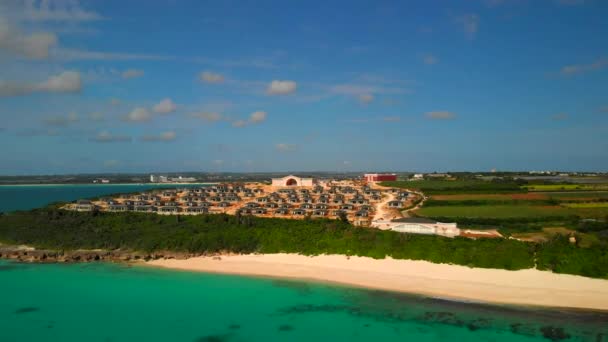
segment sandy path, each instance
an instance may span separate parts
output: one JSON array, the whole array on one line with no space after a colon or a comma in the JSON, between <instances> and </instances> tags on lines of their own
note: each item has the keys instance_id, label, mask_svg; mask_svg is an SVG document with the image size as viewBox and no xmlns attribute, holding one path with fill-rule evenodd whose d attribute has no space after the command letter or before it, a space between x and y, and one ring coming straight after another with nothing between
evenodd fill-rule
<instances>
[{"instance_id":1,"label":"sandy path","mask_svg":"<svg viewBox=\"0 0 608 342\"><path fill-rule=\"evenodd\" d=\"M488 302L529 305L608 310L608 280L594 279L569 275L563 275L530 269L517 271L472 268L442 264L435 264L423 261L395 260L390 258L379 260L362 257L350 257L331 255L309 257L292 254L271 254L267 255L244 255L222 256L220 260L209 257L202 257L183 260L157 260L147 263L151 265L184 270L318 280L371 288Z\"/></svg>"}]
</instances>

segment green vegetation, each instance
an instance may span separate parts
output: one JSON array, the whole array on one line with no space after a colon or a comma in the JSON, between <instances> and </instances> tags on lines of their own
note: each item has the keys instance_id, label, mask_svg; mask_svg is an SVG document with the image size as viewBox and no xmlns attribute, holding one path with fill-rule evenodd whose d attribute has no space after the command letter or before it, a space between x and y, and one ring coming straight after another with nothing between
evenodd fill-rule
<instances>
[{"instance_id":1,"label":"green vegetation","mask_svg":"<svg viewBox=\"0 0 608 342\"><path fill-rule=\"evenodd\" d=\"M426 260L437 263L450 263L474 267L497 268L514 270L533 267L534 245L514 240L490 239L477 241L463 238L452 239L435 236L411 235L394 232L354 227L339 220L296 220L260 218L249 216L210 215L190 216L166 216L132 213L84 213L50 209L40 209L32 211L11 213L0 216L0 241L15 244L25 244L43 248L66 250L81 249L121 249L150 251L182 251L196 253L212 253L224 251L239 253L300 253L305 255L330 254L342 254L383 258L387 256L400 259Z\"/></svg>"},{"instance_id":2,"label":"green vegetation","mask_svg":"<svg viewBox=\"0 0 608 342\"><path fill-rule=\"evenodd\" d=\"M424 207L416 211L417 215L428 217L456 217L479 218L537 218L550 217L552 218L559 217L565 218L576 214L571 209L560 206L516 205L455 205Z\"/></svg>"},{"instance_id":3,"label":"green vegetation","mask_svg":"<svg viewBox=\"0 0 608 342\"><path fill-rule=\"evenodd\" d=\"M486 181L470 179L464 179L462 180L432 180L410 181L400 181L382 182L381 185L390 187L412 189L420 190L426 194L452 194L475 193L486 193L490 194L501 193L522 192L521 183L509 179L503 180Z\"/></svg>"},{"instance_id":4,"label":"green vegetation","mask_svg":"<svg viewBox=\"0 0 608 342\"><path fill-rule=\"evenodd\" d=\"M560 183L556 184L537 184L525 185L521 187L529 191L589 191L608 190L608 184L601 183L595 184L565 184Z\"/></svg>"},{"instance_id":5,"label":"green vegetation","mask_svg":"<svg viewBox=\"0 0 608 342\"><path fill-rule=\"evenodd\" d=\"M597 245L593 245L588 248L581 248L568 242L568 238L562 235L556 235L549 241L542 244L537 253L537 268L543 270L550 270L557 273L563 273L581 275L591 277L595 277L608 278L608 248Z\"/></svg>"},{"instance_id":6,"label":"green vegetation","mask_svg":"<svg viewBox=\"0 0 608 342\"><path fill-rule=\"evenodd\" d=\"M24 244L42 248L62 250L89 249L120 249L151 252L158 251L175 251L197 253L231 252L238 253L298 253L306 255L335 254L366 256L376 258L392 257L398 259L426 260L437 263L449 263L474 267L495 268L514 270L534 267L536 257L540 268L562 273L578 274L593 277L608 278L608 257L605 239L589 240L587 248L571 245L560 234L540 244L523 242L510 239L487 239L473 240L462 238L451 239L437 236L412 235L386 231L354 227L342 221L322 219L294 220L223 215L177 216L165 216L135 213L79 212L66 211L53 208L36 209L0 215L0 241L11 244ZM597 234L608 231L606 226L591 222L586 228L590 233Z\"/></svg>"}]
</instances>

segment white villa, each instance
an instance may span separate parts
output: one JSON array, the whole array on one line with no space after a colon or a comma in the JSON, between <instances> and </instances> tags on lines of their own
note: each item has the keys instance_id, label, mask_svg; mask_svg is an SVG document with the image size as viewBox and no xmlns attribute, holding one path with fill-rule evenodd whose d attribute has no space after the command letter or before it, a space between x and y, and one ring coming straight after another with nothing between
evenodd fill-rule
<instances>
[{"instance_id":1,"label":"white villa","mask_svg":"<svg viewBox=\"0 0 608 342\"><path fill-rule=\"evenodd\" d=\"M291 175L285 177L279 178L272 178L272 186L277 187L312 187L314 183L313 178L303 178Z\"/></svg>"}]
</instances>

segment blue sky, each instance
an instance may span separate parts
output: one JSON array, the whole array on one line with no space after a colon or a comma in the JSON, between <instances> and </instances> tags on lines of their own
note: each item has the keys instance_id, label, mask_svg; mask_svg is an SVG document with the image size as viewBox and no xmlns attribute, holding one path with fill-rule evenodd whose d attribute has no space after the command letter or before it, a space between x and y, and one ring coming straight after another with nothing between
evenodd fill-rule
<instances>
[{"instance_id":1,"label":"blue sky","mask_svg":"<svg viewBox=\"0 0 608 342\"><path fill-rule=\"evenodd\" d=\"M608 170L608 2L601 0L348 1L235 1L155 0L145 1L7 0L0 2L0 174L35 174L97 172L240 171L437 171L476 170Z\"/></svg>"}]
</instances>

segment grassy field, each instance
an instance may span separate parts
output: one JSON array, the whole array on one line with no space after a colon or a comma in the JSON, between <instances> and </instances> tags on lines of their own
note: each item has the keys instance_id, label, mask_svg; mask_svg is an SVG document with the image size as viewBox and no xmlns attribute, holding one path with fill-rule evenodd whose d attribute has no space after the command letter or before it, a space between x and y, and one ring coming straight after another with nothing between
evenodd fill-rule
<instances>
[{"instance_id":1,"label":"grassy field","mask_svg":"<svg viewBox=\"0 0 608 342\"><path fill-rule=\"evenodd\" d=\"M576 215L576 210L557 205L553 206L519 205L483 205L481 206L450 206L424 207L416 211L416 215L428 217L458 217L481 218L513 218L550 217Z\"/></svg>"},{"instance_id":2,"label":"grassy field","mask_svg":"<svg viewBox=\"0 0 608 342\"><path fill-rule=\"evenodd\" d=\"M530 191L539 191L543 192L552 191L591 191L608 190L608 184L604 183L599 184L543 184L525 185L521 188Z\"/></svg>"},{"instance_id":3,"label":"grassy field","mask_svg":"<svg viewBox=\"0 0 608 342\"><path fill-rule=\"evenodd\" d=\"M479 180L422 180L420 181L406 181L382 182L381 185L391 187L411 189L419 190L429 194L465 194L469 193L478 194L491 194L515 192L524 192L516 182L494 182Z\"/></svg>"},{"instance_id":4,"label":"grassy field","mask_svg":"<svg viewBox=\"0 0 608 342\"><path fill-rule=\"evenodd\" d=\"M538 243L547 241L556 235L562 235L569 236L575 234L578 240L578 245L581 247L587 248L595 244L600 242L596 235L590 234L581 233L564 227L547 227L538 232L516 233L512 235L515 238L525 241L535 242Z\"/></svg>"},{"instance_id":5,"label":"grassy field","mask_svg":"<svg viewBox=\"0 0 608 342\"><path fill-rule=\"evenodd\" d=\"M548 200L551 198L547 194L537 193L510 193L508 194L459 194L437 195L432 195L431 199L435 200L444 201L461 201L478 200L499 201L522 200Z\"/></svg>"},{"instance_id":6,"label":"grassy field","mask_svg":"<svg viewBox=\"0 0 608 342\"><path fill-rule=\"evenodd\" d=\"M551 198L561 201L588 201L601 200L603 199L608 200L608 191L585 191L579 192L574 191L570 192L559 192L539 193L537 192L533 194L542 194L546 195Z\"/></svg>"},{"instance_id":7,"label":"grassy field","mask_svg":"<svg viewBox=\"0 0 608 342\"><path fill-rule=\"evenodd\" d=\"M570 208L608 208L608 202L588 202L584 203L565 203L561 205Z\"/></svg>"}]
</instances>

